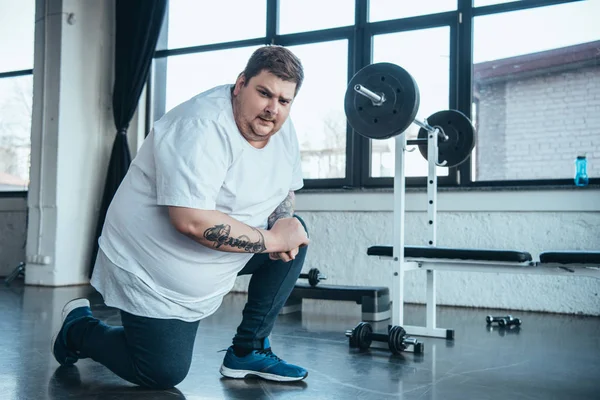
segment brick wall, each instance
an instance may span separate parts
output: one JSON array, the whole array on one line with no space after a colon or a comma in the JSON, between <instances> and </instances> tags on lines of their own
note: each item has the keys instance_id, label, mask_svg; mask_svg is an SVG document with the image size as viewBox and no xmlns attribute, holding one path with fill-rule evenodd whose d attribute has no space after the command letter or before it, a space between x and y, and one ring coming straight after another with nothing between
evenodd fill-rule
<instances>
[{"instance_id":1,"label":"brick wall","mask_svg":"<svg viewBox=\"0 0 600 400\"><path fill-rule=\"evenodd\" d=\"M477 84L474 98L477 104L476 113L476 123L478 131L478 143L476 149L476 180L557 179L574 177L574 160L578 154L585 153L588 159L588 176L600 177L600 66L594 66L575 70L485 84Z\"/></svg>"}]
</instances>

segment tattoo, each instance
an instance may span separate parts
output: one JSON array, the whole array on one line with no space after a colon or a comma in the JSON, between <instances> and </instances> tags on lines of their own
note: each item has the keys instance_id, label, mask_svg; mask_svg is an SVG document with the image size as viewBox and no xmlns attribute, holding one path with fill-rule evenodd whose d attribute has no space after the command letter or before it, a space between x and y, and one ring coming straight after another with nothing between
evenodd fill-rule
<instances>
[{"instance_id":1,"label":"tattoo","mask_svg":"<svg viewBox=\"0 0 600 400\"><path fill-rule=\"evenodd\" d=\"M237 238L230 237L231 226L222 224L208 229L203 234L204 238L212 242L215 242L214 247L218 248L225 245L235 248L239 248L251 253L260 253L266 250L264 235L257 229L251 228L258 233L259 237L258 241L252 242L251 240L247 235L243 235Z\"/></svg>"},{"instance_id":2,"label":"tattoo","mask_svg":"<svg viewBox=\"0 0 600 400\"><path fill-rule=\"evenodd\" d=\"M293 217L293 212L295 196L294 192L290 191L288 195L278 207L274 211L268 218L268 229L271 229L277 220L283 218L288 218Z\"/></svg>"}]
</instances>

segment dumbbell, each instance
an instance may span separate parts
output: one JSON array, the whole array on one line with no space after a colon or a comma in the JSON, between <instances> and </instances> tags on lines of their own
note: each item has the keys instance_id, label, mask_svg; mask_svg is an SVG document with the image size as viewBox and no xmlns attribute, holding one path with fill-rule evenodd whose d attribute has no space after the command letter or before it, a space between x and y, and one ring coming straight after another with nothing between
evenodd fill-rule
<instances>
[{"instance_id":1,"label":"dumbbell","mask_svg":"<svg viewBox=\"0 0 600 400\"><path fill-rule=\"evenodd\" d=\"M368 349L371 345L372 341L384 342L388 343L388 347L393 354L399 354L412 344L415 354L423 353L423 343L414 338L406 337L406 332L401 326L388 326L388 334L374 333L371 325L365 322L361 322L353 330L347 330L345 334L349 339L349 347L364 350Z\"/></svg>"},{"instance_id":2,"label":"dumbbell","mask_svg":"<svg viewBox=\"0 0 600 400\"><path fill-rule=\"evenodd\" d=\"M302 279L308 279L309 284L313 287L317 286L320 281L325 280L327 279L325 275L322 275L318 269L317 268L313 268L309 270L308 274L302 273L300 274L299 278Z\"/></svg>"},{"instance_id":3,"label":"dumbbell","mask_svg":"<svg viewBox=\"0 0 600 400\"><path fill-rule=\"evenodd\" d=\"M489 315L486 317L486 321L488 325L490 324L497 323L501 327L511 326L513 325L520 326L521 324L521 319L512 317L512 315L502 316L493 316Z\"/></svg>"}]
</instances>

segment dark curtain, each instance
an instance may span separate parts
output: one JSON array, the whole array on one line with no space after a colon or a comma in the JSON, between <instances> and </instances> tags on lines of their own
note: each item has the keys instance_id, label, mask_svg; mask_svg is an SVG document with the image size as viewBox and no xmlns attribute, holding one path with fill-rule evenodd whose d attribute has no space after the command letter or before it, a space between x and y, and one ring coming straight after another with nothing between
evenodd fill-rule
<instances>
[{"instance_id":1,"label":"dark curtain","mask_svg":"<svg viewBox=\"0 0 600 400\"><path fill-rule=\"evenodd\" d=\"M101 233L105 219L107 210L116 191L127 171L131 162L131 157L126 136L130 121L137 107L140 95L147 80L151 64L167 5L167 0L116 0L115 74L115 79L113 89L113 114L117 133L113 144L94 241L91 266L89 276L91 277L95 260L98 250L98 239Z\"/></svg>"}]
</instances>

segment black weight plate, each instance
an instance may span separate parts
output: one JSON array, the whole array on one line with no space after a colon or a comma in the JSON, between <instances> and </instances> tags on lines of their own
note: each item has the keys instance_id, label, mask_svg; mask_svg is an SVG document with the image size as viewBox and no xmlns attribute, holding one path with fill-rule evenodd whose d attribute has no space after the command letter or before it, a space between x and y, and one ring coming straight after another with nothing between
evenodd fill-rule
<instances>
[{"instance_id":1,"label":"black weight plate","mask_svg":"<svg viewBox=\"0 0 600 400\"><path fill-rule=\"evenodd\" d=\"M427 119L427 123L433 127L440 127L448 137L448 141L443 141L440 137L438 140L438 160L440 164L446 162L445 166L452 167L459 165L468 159L476 143L476 132L470 120L462 113L456 110L445 110L434 113ZM427 144L421 144L419 147L420 152L425 159L427 159ZM421 128L417 137L427 139L429 133L426 129Z\"/></svg>"},{"instance_id":2,"label":"black weight plate","mask_svg":"<svg viewBox=\"0 0 600 400\"><path fill-rule=\"evenodd\" d=\"M360 135L373 139L385 139L398 135L407 129L415 119L420 103L420 96L418 87L412 76L405 70L399 66L391 63L376 63L367 66L358 71L349 82L345 96L345 113L350 126ZM381 106L375 106L372 101L355 90L355 85L360 85L378 94L384 93L386 100Z\"/></svg>"},{"instance_id":3,"label":"black weight plate","mask_svg":"<svg viewBox=\"0 0 600 400\"><path fill-rule=\"evenodd\" d=\"M400 326L391 326L388 331L388 346L390 350L393 354L400 354L405 348L403 341L406 335L406 331Z\"/></svg>"},{"instance_id":4,"label":"black weight plate","mask_svg":"<svg viewBox=\"0 0 600 400\"><path fill-rule=\"evenodd\" d=\"M308 279L310 286L314 287L318 285L319 281L320 281L318 275L319 277L319 270L315 268L313 268L309 270Z\"/></svg>"},{"instance_id":5,"label":"black weight plate","mask_svg":"<svg viewBox=\"0 0 600 400\"><path fill-rule=\"evenodd\" d=\"M355 342L361 350L365 350L369 348L372 342L371 335L373 331L372 327L369 323L361 322L357 326L354 330L353 335L355 339Z\"/></svg>"}]
</instances>

